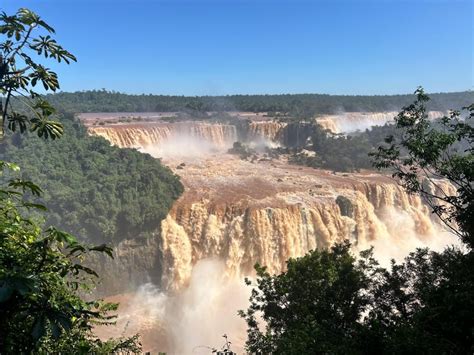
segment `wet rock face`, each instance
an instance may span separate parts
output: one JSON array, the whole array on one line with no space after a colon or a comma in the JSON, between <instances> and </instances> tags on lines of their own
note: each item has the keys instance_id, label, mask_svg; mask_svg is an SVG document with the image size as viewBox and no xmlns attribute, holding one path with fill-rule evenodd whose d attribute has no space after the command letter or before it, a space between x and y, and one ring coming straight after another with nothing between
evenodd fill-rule
<instances>
[{"instance_id":1,"label":"wet rock face","mask_svg":"<svg viewBox=\"0 0 474 355\"><path fill-rule=\"evenodd\" d=\"M312 125L307 123L291 123L282 129L281 139L281 143L286 147L295 148L304 147L311 136L313 132Z\"/></svg>"},{"instance_id":2,"label":"wet rock face","mask_svg":"<svg viewBox=\"0 0 474 355\"><path fill-rule=\"evenodd\" d=\"M340 195L336 198L336 202L339 207L342 216L346 216L352 218L353 216L354 208L351 202L347 197Z\"/></svg>"},{"instance_id":3,"label":"wet rock face","mask_svg":"<svg viewBox=\"0 0 474 355\"><path fill-rule=\"evenodd\" d=\"M97 286L96 293L99 296L103 296L134 291L140 286L151 281L155 285L160 286L163 272L162 265L162 240L158 230L154 235L125 240L113 248L114 259L104 256L94 257L90 261L100 276L100 282Z\"/></svg>"}]
</instances>

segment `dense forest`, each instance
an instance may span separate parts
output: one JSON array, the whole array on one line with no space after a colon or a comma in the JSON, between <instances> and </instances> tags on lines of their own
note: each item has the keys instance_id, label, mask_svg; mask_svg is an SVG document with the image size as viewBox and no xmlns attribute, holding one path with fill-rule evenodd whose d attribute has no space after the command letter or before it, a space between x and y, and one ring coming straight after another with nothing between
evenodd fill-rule
<instances>
[{"instance_id":1,"label":"dense forest","mask_svg":"<svg viewBox=\"0 0 474 355\"><path fill-rule=\"evenodd\" d=\"M56 225L86 241L95 242L118 242L125 238L156 229L167 214L173 202L181 193L183 189L178 177L156 159L132 149L121 149L112 146L103 138L88 136L84 127L69 114L64 114L62 121L65 131L63 139L47 142L31 134L27 136L18 134L9 135L0 143L0 159L15 162L22 167L22 179L33 179L44 191L42 201L49 209L47 224Z\"/></svg>"},{"instance_id":2,"label":"dense forest","mask_svg":"<svg viewBox=\"0 0 474 355\"><path fill-rule=\"evenodd\" d=\"M47 99L55 107L72 112L167 112L193 110L198 112L209 111L239 111L262 112L278 112L289 113L299 116L343 112L364 112L397 111L412 101L413 95L365 96L356 96L313 94L255 95L207 96L198 97L151 95L131 95L103 90L69 92L47 95ZM430 94L431 100L429 104L429 110L443 111L466 106L473 102L474 93L467 91L454 93L438 93Z\"/></svg>"},{"instance_id":3,"label":"dense forest","mask_svg":"<svg viewBox=\"0 0 474 355\"><path fill-rule=\"evenodd\" d=\"M317 168L322 168L342 172L353 172L362 169L372 169L372 163L369 154L376 151L378 147L384 145L384 137L398 135L399 133L393 124L386 124L383 126L375 126L362 132L357 132L350 135L334 134L324 129L317 124L307 124L311 132L309 139L306 146L292 151L290 148L290 162Z\"/></svg>"}]
</instances>

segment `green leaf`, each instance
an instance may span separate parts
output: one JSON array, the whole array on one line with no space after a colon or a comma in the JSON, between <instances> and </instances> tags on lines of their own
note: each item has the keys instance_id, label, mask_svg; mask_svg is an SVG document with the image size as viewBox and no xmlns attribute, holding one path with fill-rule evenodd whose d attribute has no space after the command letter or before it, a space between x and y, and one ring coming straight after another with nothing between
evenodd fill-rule
<instances>
[{"instance_id":1,"label":"green leaf","mask_svg":"<svg viewBox=\"0 0 474 355\"><path fill-rule=\"evenodd\" d=\"M38 341L39 339L45 335L46 331L47 321L45 316L43 315L42 315L38 317L34 323L32 331L32 336L34 340Z\"/></svg>"},{"instance_id":2,"label":"green leaf","mask_svg":"<svg viewBox=\"0 0 474 355\"><path fill-rule=\"evenodd\" d=\"M94 246L89 248L90 251L96 251L100 252L105 253L108 255L113 259L113 249L105 244L100 244L102 245Z\"/></svg>"},{"instance_id":3,"label":"green leaf","mask_svg":"<svg viewBox=\"0 0 474 355\"><path fill-rule=\"evenodd\" d=\"M1 287L0 285L0 303L7 301L8 301L13 293L14 289L10 286L4 283Z\"/></svg>"},{"instance_id":4,"label":"green leaf","mask_svg":"<svg viewBox=\"0 0 474 355\"><path fill-rule=\"evenodd\" d=\"M9 162L1 161L0 159L0 170L6 168L12 171L16 172L20 171L20 167L17 164Z\"/></svg>"},{"instance_id":5,"label":"green leaf","mask_svg":"<svg viewBox=\"0 0 474 355\"><path fill-rule=\"evenodd\" d=\"M37 204L33 203L23 202L22 205L27 208L31 209L35 209L43 211L47 211L47 207L41 204Z\"/></svg>"},{"instance_id":6,"label":"green leaf","mask_svg":"<svg viewBox=\"0 0 474 355\"><path fill-rule=\"evenodd\" d=\"M87 267L80 264L75 264L73 267L77 272L82 271L86 272L88 274L92 275L96 277L100 277L99 276L93 269Z\"/></svg>"},{"instance_id":7,"label":"green leaf","mask_svg":"<svg viewBox=\"0 0 474 355\"><path fill-rule=\"evenodd\" d=\"M11 187L16 188L16 189L20 188L24 191L22 192L30 191L33 195L38 196L40 196L42 192L41 188L35 184L30 181L19 179L13 179L9 181L8 186Z\"/></svg>"}]
</instances>

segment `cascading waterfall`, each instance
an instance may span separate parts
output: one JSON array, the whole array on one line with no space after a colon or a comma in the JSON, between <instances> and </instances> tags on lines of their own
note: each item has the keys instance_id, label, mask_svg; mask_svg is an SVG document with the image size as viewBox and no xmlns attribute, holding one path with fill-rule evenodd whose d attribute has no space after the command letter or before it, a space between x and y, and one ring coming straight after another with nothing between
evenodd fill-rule
<instances>
[{"instance_id":1,"label":"cascading waterfall","mask_svg":"<svg viewBox=\"0 0 474 355\"><path fill-rule=\"evenodd\" d=\"M182 150L196 150L197 146L190 148L194 139L198 145L208 144L222 153L184 159L172 154L162 161L173 168L186 161L177 171L186 189L162 223L160 231L145 241L125 241L116 247L117 258L99 270L100 274L112 273L115 293L125 292L124 286L134 282L153 281L154 285L147 284L131 295L117 296L123 305L118 321L119 326L131 334L142 332L146 351L176 353L193 353L197 344L218 345L224 332L232 336L234 350L241 351L245 338L245 324L236 315L236 310L246 308L249 289L245 287L242 278L253 275L253 267L256 262L266 266L271 273L282 272L289 258L301 256L313 249L327 247L346 238L352 241L355 253L374 245L376 257L386 266L391 258L400 259L420 245L438 249L456 239L444 232L419 196L409 194L388 177L376 173L341 174L290 165L283 159L251 162L221 152L236 140L236 126L193 122L90 126L89 133L102 136L120 147L137 147L157 157L161 157L165 146L184 137ZM288 138L287 126L273 122L249 123L249 137L278 141ZM440 180L432 187L453 193L453 187Z\"/></svg>"},{"instance_id":2,"label":"cascading waterfall","mask_svg":"<svg viewBox=\"0 0 474 355\"><path fill-rule=\"evenodd\" d=\"M171 140L177 139L188 138L210 143L216 148L229 148L237 139L237 134L236 127L232 125L218 124L210 124L199 122L177 122L175 123L153 123L122 125L96 126L89 126L87 131L91 134L101 136L105 138L113 144L122 147L138 147L145 148L151 146L159 146L167 143Z\"/></svg>"},{"instance_id":3,"label":"cascading waterfall","mask_svg":"<svg viewBox=\"0 0 474 355\"><path fill-rule=\"evenodd\" d=\"M118 147L131 147L140 148L152 146L158 147L167 144L170 140L183 139L194 139L203 142L216 149L229 148L238 138L236 126L228 124L208 123L199 121L173 122L172 123L158 122L127 124L97 125L88 127L88 132L93 135L102 136ZM246 140L250 142L265 142L287 145L294 145L303 144L308 135L303 124L297 126L290 124L268 120L250 122L244 135ZM336 133L348 133L360 130L364 130L376 125L382 125L392 121L398 112L379 112L375 113L357 112L347 112L339 114L319 116L316 120L322 127ZM444 112L436 111L430 111L427 116L432 120L444 116ZM302 137L297 139L300 132ZM298 139L301 142L293 142Z\"/></svg>"},{"instance_id":4,"label":"cascading waterfall","mask_svg":"<svg viewBox=\"0 0 474 355\"><path fill-rule=\"evenodd\" d=\"M376 125L380 126L389 122L393 122L398 113L398 112L393 111L391 112L347 112L339 114L327 115L319 116L316 120L322 127L336 133L347 133L354 132L358 130L362 131ZM431 120L441 117L446 113L438 111L428 111L428 118Z\"/></svg>"},{"instance_id":5,"label":"cascading waterfall","mask_svg":"<svg viewBox=\"0 0 474 355\"><path fill-rule=\"evenodd\" d=\"M238 136L237 127L233 125L190 121L191 122L184 122L166 123L160 122L136 124L121 124L88 126L88 130L89 134L100 136L105 138L113 144L119 147L125 147L146 148L152 146L158 149L162 146L181 140L195 141L197 143L204 144L215 149L227 149L231 147L234 142L239 140ZM271 121L257 121L249 124L243 138L246 142L269 143L285 143L288 139L286 132L287 124Z\"/></svg>"},{"instance_id":6,"label":"cascading waterfall","mask_svg":"<svg viewBox=\"0 0 474 355\"><path fill-rule=\"evenodd\" d=\"M279 142L282 138L282 132L286 125L287 124L283 123L272 121L256 121L250 123L247 135L247 140L255 140L262 139L267 140L273 142Z\"/></svg>"},{"instance_id":7,"label":"cascading waterfall","mask_svg":"<svg viewBox=\"0 0 474 355\"><path fill-rule=\"evenodd\" d=\"M378 241L391 241L394 245L400 240L399 231L392 221L400 219L414 241L425 245L440 232L427 207L418 196L408 194L391 180L376 175L377 178L352 175L346 178L339 176L319 176L316 170L310 169L302 173L298 170L274 176L276 170L274 165L251 164L222 154L212 157L215 161L177 172L182 176L186 189L185 195L177 201L162 224L161 234L162 246L162 287L169 290L179 290L187 285L194 266L199 260L216 257L224 260L228 275L238 277L250 273L256 262L266 265L270 271L275 273L283 271L287 258L300 256L315 248L328 246L346 239L352 240L357 249ZM230 125L189 122L180 122L171 124L113 125L104 127L96 126L88 128L91 133L104 136L114 144L127 147L139 145L144 151L154 154L154 145L163 145L165 141L172 141L182 133L212 143L216 148L230 146L236 137L235 127ZM281 132L285 125L273 122L252 122L249 129L253 137L259 136L274 140L281 139ZM306 187L316 183L326 188L309 191ZM344 199L349 207L344 209L338 201L339 196ZM288 178L288 182L274 183L278 177ZM264 180L256 183L251 176ZM284 164L281 169L289 170L288 165ZM242 189L249 189L248 193L243 193Z\"/></svg>"},{"instance_id":8,"label":"cascading waterfall","mask_svg":"<svg viewBox=\"0 0 474 355\"><path fill-rule=\"evenodd\" d=\"M200 260L214 257L224 260L228 276L239 278L252 273L253 265L257 262L266 266L271 273L278 273L284 270L286 262L289 258L301 256L316 248L326 247L346 239L351 240L356 248L361 250L375 244L392 245L393 252L390 257L401 257L416 245L420 246L438 242L443 243L443 239L437 236L440 232L440 227L434 222L429 210L418 196L408 194L400 187L392 183L363 182L331 191L329 196L303 196L298 193L286 196L279 196L280 201L271 201L265 206L238 204L216 204L209 200L182 203L178 202L162 224L164 272L162 282L164 289L178 290L188 285L194 265ZM338 196L343 196L348 201L350 213L343 213L341 206L337 202Z\"/></svg>"}]
</instances>

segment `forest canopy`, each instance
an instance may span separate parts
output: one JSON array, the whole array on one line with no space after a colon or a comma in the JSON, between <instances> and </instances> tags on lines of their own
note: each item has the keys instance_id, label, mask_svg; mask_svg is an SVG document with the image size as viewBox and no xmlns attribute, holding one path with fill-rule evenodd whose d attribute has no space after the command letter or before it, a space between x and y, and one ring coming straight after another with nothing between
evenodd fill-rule
<instances>
[{"instance_id":1,"label":"forest canopy","mask_svg":"<svg viewBox=\"0 0 474 355\"><path fill-rule=\"evenodd\" d=\"M0 160L14 161L22 167L22 179L33 179L45 191L41 201L49 208L47 225L56 225L86 241L95 242L117 242L128 237L136 236L141 232L151 231L160 226L161 219L165 218L172 204L184 190L178 178L158 160L133 149L121 149L111 146L104 138L88 136L84 127L69 114L64 114L61 120L64 126L65 133L62 139L52 142L45 142L37 137L14 134L7 137L0 143Z\"/></svg>"},{"instance_id":2,"label":"forest canopy","mask_svg":"<svg viewBox=\"0 0 474 355\"><path fill-rule=\"evenodd\" d=\"M412 95L360 96L314 94L253 95L205 96L200 97L153 95L133 95L103 90L94 90L92 91L80 91L72 93L63 92L46 96L47 100L56 108L74 112L167 112L191 110L196 111L239 111L262 112L277 112L288 113L299 116L310 116L321 114L344 112L361 112L398 111L412 101ZM449 110L455 107L463 107L472 103L473 93L469 91L450 93L436 93L430 94L431 100L429 104L429 110L444 111Z\"/></svg>"}]
</instances>

